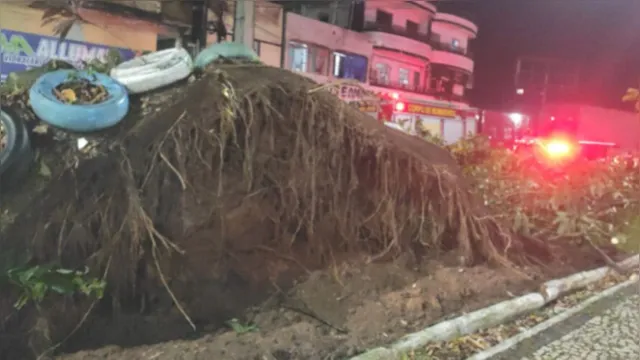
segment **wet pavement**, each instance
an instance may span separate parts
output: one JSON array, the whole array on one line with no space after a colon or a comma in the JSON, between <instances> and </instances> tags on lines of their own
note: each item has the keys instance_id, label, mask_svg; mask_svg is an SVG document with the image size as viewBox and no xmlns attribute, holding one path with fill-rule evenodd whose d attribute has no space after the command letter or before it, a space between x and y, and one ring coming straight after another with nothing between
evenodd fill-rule
<instances>
[{"instance_id":1,"label":"wet pavement","mask_svg":"<svg viewBox=\"0 0 640 360\"><path fill-rule=\"evenodd\" d=\"M636 284L600 301L596 302L579 313L530 339L523 341L512 350L495 357L494 360L511 360L515 359L526 360L621 360L640 359L640 287Z\"/></svg>"}]
</instances>

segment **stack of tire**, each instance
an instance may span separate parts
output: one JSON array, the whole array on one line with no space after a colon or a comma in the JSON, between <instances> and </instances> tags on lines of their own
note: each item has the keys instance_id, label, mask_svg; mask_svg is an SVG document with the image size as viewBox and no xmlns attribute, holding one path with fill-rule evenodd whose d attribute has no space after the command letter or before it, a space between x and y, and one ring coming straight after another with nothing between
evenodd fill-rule
<instances>
[{"instance_id":1,"label":"stack of tire","mask_svg":"<svg viewBox=\"0 0 640 360\"><path fill-rule=\"evenodd\" d=\"M190 55L185 49L179 48L173 48L150 53L122 63L112 70L110 74L112 78L124 85L131 94L140 94L162 88L180 81L188 77L193 72L193 62Z\"/></svg>"},{"instance_id":2,"label":"stack of tire","mask_svg":"<svg viewBox=\"0 0 640 360\"><path fill-rule=\"evenodd\" d=\"M109 75L80 70L57 70L45 73L36 80L29 90L29 99L32 110L40 120L56 128L77 133L95 132L112 127L120 123L128 114L130 105L129 94L142 94L174 84L190 76L194 68L194 62L188 52L180 47L150 53L122 63L113 69ZM29 138L29 133L20 118L10 110L6 109L2 112L2 126L5 138L4 144L0 150L0 185L3 191L11 184L18 183L23 179L33 159L33 155ZM72 77L76 79L80 78L105 88L108 94L107 99L99 103L78 105L59 101L54 89ZM202 68L221 58L232 59L240 59L259 62L258 55L246 46L236 43L219 43L207 47L196 58L195 67Z\"/></svg>"},{"instance_id":3,"label":"stack of tire","mask_svg":"<svg viewBox=\"0 0 640 360\"><path fill-rule=\"evenodd\" d=\"M0 192L4 192L11 189L22 181L27 173L33 161L33 153L27 128L19 115L15 112L7 108L0 109L0 144Z\"/></svg>"}]
</instances>

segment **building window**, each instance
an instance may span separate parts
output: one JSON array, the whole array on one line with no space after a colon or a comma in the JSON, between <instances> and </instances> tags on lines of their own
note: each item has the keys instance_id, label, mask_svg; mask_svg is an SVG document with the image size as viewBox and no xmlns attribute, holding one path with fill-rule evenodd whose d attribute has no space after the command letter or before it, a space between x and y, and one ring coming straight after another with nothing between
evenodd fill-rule
<instances>
[{"instance_id":1,"label":"building window","mask_svg":"<svg viewBox=\"0 0 640 360\"><path fill-rule=\"evenodd\" d=\"M399 68L398 71L398 76L399 82L401 85L408 86L409 84L409 70L403 68Z\"/></svg>"},{"instance_id":2,"label":"building window","mask_svg":"<svg viewBox=\"0 0 640 360\"><path fill-rule=\"evenodd\" d=\"M329 51L328 49L315 46L309 46L310 56L310 64L311 68L308 70L311 72L322 75L326 75L328 71L329 59Z\"/></svg>"},{"instance_id":3,"label":"building window","mask_svg":"<svg viewBox=\"0 0 640 360\"><path fill-rule=\"evenodd\" d=\"M393 21L393 19L392 14L385 12L386 11L377 10L376 13L376 23L380 25L391 26Z\"/></svg>"},{"instance_id":4,"label":"building window","mask_svg":"<svg viewBox=\"0 0 640 360\"><path fill-rule=\"evenodd\" d=\"M295 42L289 42L289 67L291 71L307 72L308 54L308 48L306 44L299 43Z\"/></svg>"},{"instance_id":5,"label":"building window","mask_svg":"<svg viewBox=\"0 0 640 360\"><path fill-rule=\"evenodd\" d=\"M366 56L337 52L333 52L333 76L337 78L350 79L355 79L365 83L366 80L368 62Z\"/></svg>"},{"instance_id":6,"label":"building window","mask_svg":"<svg viewBox=\"0 0 640 360\"><path fill-rule=\"evenodd\" d=\"M161 50L175 48L176 44L176 39L170 38L167 38L163 39L158 39L157 42L156 46L157 50Z\"/></svg>"},{"instance_id":7,"label":"building window","mask_svg":"<svg viewBox=\"0 0 640 360\"><path fill-rule=\"evenodd\" d=\"M318 20L322 22L329 23L330 21L330 16L329 14L324 12L319 12L317 16Z\"/></svg>"},{"instance_id":8,"label":"building window","mask_svg":"<svg viewBox=\"0 0 640 360\"><path fill-rule=\"evenodd\" d=\"M390 66L386 64L382 63L377 63L375 66L375 77L374 81L380 84L388 84L390 79Z\"/></svg>"},{"instance_id":9,"label":"building window","mask_svg":"<svg viewBox=\"0 0 640 360\"><path fill-rule=\"evenodd\" d=\"M406 30L408 34L413 35L417 35L419 31L418 30L418 24L412 21L407 20L406 25Z\"/></svg>"},{"instance_id":10,"label":"building window","mask_svg":"<svg viewBox=\"0 0 640 360\"><path fill-rule=\"evenodd\" d=\"M253 45L253 50L257 53L255 54L260 55L260 41L256 40L254 40Z\"/></svg>"},{"instance_id":11,"label":"building window","mask_svg":"<svg viewBox=\"0 0 640 360\"><path fill-rule=\"evenodd\" d=\"M420 84L421 73L417 71L416 71L412 74L414 75L413 80L413 86L417 88L418 86L419 88Z\"/></svg>"},{"instance_id":12,"label":"building window","mask_svg":"<svg viewBox=\"0 0 640 360\"><path fill-rule=\"evenodd\" d=\"M329 59L329 50L327 49L308 44L290 41L289 44L289 69L295 71L304 72L308 72L323 75L327 74Z\"/></svg>"}]
</instances>

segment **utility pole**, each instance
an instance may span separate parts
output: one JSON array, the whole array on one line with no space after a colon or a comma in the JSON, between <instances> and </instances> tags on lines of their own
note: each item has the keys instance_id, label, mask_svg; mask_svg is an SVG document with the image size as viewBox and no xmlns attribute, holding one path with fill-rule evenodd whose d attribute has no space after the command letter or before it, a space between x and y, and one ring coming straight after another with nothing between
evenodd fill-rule
<instances>
[{"instance_id":1,"label":"utility pole","mask_svg":"<svg viewBox=\"0 0 640 360\"><path fill-rule=\"evenodd\" d=\"M548 93L550 65L547 61L544 75L543 86L541 93L541 109L545 109L544 108L547 102Z\"/></svg>"},{"instance_id":2,"label":"utility pole","mask_svg":"<svg viewBox=\"0 0 640 360\"><path fill-rule=\"evenodd\" d=\"M253 0L237 0L235 3L234 26L233 32L234 42L241 43L252 49L254 41L255 15L255 8L256 2Z\"/></svg>"},{"instance_id":3,"label":"utility pole","mask_svg":"<svg viewBox=\"0 0 640 360\"><path fill-rule=\"evenodd\" d=\"M566 95L567 90L570 94L578 88L579 78L579 68L569 62L553 58L523 56L518 58L517 63L515 77L516 93L520 107L535 115L540 115L549 100L549 90L564 90L565 93L554 91L551 92L551 100L556 101ZM533 123L534 127L540 124ZM526 65L527 69L523 69ZM560 79L557 75L561 75Z\"/></svg>"},{"instance_id":4,"label":"utility pole","mask_svg":"<svg viewBox=\"0 0 640 360\"><path fill-rule=\"evenodd\" d=\"M192 17L191 42L194 47L194 54L196 54L201 50L207 46L207 22L208 12L205 0L197 0L192 3Z\"/></svg>"}]
</instances>

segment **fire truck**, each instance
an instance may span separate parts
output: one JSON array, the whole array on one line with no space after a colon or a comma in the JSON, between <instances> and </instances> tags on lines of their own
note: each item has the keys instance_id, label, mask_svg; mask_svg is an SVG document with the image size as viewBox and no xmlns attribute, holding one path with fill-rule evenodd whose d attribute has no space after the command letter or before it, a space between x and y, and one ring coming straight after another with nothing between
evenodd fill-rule
<instances>
[{"instance_id":1,"label":"fire truck","mask_svg":"<svg viewBox=\"0 0 640 360\"><path fill-rule=\"evenodd\" d=\"M495 146L506 146L518 151L530 152L540 160L558 166L581 160L597 160L615 154L636 152L640 151L640 120L635 113L613 109L577 104L559 104L547 104L536 117L529 117L523 114L494 111L484 111L481 118L481 133L487 136Z\"/></svg>"}]
</instances>

